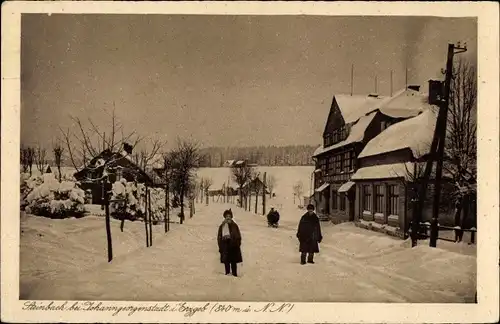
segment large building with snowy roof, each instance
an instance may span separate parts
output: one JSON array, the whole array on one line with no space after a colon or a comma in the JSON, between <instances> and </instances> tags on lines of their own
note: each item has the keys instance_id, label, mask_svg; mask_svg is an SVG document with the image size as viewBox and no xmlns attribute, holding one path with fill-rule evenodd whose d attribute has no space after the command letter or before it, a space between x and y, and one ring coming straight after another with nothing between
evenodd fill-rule
<instances>
[{"instance_id":1,"label":"large building with snowy roof","mask_svg":"<svg viewBox=\"0 0 500 324\"><path fill-rule=\"evenodd\" d=\"M384 97L375 94L365 95L334 95L323 133L323 145L316 150L313 157L316 162L316 169L314 173L314 186L315 190L313 198L317 208L318 215L323 219L332 219L338 221L354 221L356 216L356 210L357 192L351 178L359 168L358 161L359 155L370 141L390 126L416 116L430 107L427 95L421 92L418 86L410 86L391 96Z\"/></svg>"},{"instance_id":2,"label":"large building with snowy roof","mask_svg":"<svg viewBox=\"0 0 500 324\"><path fill-rule=\"evenodd\" d=\"M351 180L355 183L356 199L354 211L356 220L373 221L379 224L391 226L403 236L409 222L407 212L409 208L408 203L410 195L407 184L412 180L416 172L420 174L422 170L421 162L425 161L429 154L435 128L437 116L437 110L428 106L421 114L391 126L369 141L358 157L358 170L352 175Z\"/></svg>"}]
</instances>

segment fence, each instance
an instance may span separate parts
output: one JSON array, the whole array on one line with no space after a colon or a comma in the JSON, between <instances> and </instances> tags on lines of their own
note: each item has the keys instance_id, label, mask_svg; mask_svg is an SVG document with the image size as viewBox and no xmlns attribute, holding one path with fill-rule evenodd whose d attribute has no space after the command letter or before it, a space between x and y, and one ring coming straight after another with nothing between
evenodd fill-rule
<instances>
[{"instance_id":1,"label":"fence","mask_svg":"<svg viewBox=\"0 0 500 324\"><path fill-rule=\"evenodd\" d=\"M440 240L452 242L462 242L463 240L464 233L470 233L469 243L474 244L476 243L477 228L473 227L469 229L463 229L459 226L452 227L450 226L438 225L437 228L438 228L437 239ZM428 222L420 222L419 238L426 238L424 239L430 238L431 224ZM451 235L445 235L450 233L452 230L454 233L454 238L451 238ZM408 235L411 235L411 221L410 223L410 227L408 231Z\"/></svg>"}]
</instances>

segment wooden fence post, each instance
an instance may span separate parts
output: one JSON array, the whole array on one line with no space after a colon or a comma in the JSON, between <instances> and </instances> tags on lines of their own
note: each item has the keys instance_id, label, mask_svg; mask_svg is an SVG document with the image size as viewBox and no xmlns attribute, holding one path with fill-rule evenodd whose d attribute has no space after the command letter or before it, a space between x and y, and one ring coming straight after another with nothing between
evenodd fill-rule
<instances>
[{"instance_id":1,"label":"wooden fence post","mask_svg":"<svg viewBox=\"0 0 500 324\"><path fill-rule=\"evenodd\" d=\"M262 204L263 206L262 215L265 215L266 211L266 187L267 189L266 182L266 172L264 172L263 179L264 186L262 194Z\"/></svg>"},{"instance_id":2,"label":"wooden fence post","mask_svg":"<svg viewBox=\"0 0 500 324\"><path fill-rule=\"evenodd\" d=\"M146 240L146 247L149 247L149 235L147 219L148 221L147 209L147 205L147 185L146 187L145 204L145 208L144 210L145 212L143 216L145 226Z\"/></svg>"},{"instance_id":3,"label":"wooden fence post","mask_svg":"<svg viewBox=\"0 0 500 324\"><path fill-rule=\"evenodd\" d=\"M108 262L111 262L113 258L112 245L111 228L110 221L109 200L108 183L106 179L103 183L104 198L105 216L106 232L107 238Z\"/></svg>"},{"instance_id":4,"label":"wooden fence post","mask_svg":"<svg viewBox=\"0 0 500 324\"><path fill-rule=\"evenodd\" d=\"M147 191L148 201L148 206L149 224L149 229L150 233L149 238L149 245L152 246L153 242L152 222L151 203L151 191L149 190Z\"/></svg>"}]
</instances>

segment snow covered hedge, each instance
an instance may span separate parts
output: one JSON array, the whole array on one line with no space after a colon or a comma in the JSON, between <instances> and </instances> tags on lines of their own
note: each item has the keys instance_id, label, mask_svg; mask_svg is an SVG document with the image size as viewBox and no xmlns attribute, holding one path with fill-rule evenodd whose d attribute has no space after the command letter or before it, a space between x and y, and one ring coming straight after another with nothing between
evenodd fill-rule
<instances>
[{"instance_id":1,"label":"snow covered hedge","mask_svg":"<svg viewBox=\"0 0 500 324\"><path fill-rule=\"evenodd\" d=\"M121 180L114 183L112 187L112 193L110 205L110 212L113 217L119 219L133 220L144 219L146 212L146 187L142 184L136 184L133 182L128 182L124 179ZM150 188L151 206L151 217L154 223L158 223L158 221L162 220L165 212L165 194L163 189ZM119 199L122 201L112 201Z\"/></svg>"},{"instance_id":2,"label":"snow covered hedge","mask_svg":"<svg viewBox=\"0 0 500 324\"><path fill-rule=\"evenodd\" d=\"M31 177L21 182L21 192L22 196L21 206L27 213L47 217L60 219L70 217L83 217L85 212L84 206L85 200L85 194L83 190L78 187L76 182L72 181L64 180L61 183L57 181L53 174L44 174L44 175Z\"/></svg>"}]
</instances>

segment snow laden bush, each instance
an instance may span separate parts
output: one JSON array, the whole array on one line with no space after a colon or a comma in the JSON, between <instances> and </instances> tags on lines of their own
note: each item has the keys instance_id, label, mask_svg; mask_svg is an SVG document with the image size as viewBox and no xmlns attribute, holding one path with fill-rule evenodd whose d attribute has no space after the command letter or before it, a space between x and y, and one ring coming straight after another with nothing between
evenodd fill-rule
<instances>
[{"instance_id":1,"label":"snow laden bush","mask_svg":"<svg viewBox=\"0 0 500 324\"><path fill-rule=\"evenodd\" d=\"M71 181L66 181L58 182L53 174L45 174L42 176L32 177L25 182L25 187L32 190L27 195L23 203L24 204L26 213L53 218L60 219L71 217L82 217L85 212L84 206L85 198L84 191L78 187L76 183Z\"/></svg>"},{"instance_id":2,"label":"snow laden bush","mask_svg":"<svg viewBox=\"0 0 500 324\"><path fill-rule=\"evenodd\" d=\"M145 211L145 187L141 184L136 184L133 182L128 182L124 179L119 180L112 185L112 192L110 206L110 210L111 216L118 219L135 220L144 217Z\"/></svg>"},{"instance_id":3,"label":"snow laden bush","mask_svg":"<svg viewBox=\"0 0 500 324\"><path fill-rule=\"evenodd\" d=\"M146 187L142 184L136 184L133 182L128 182L124 179L122 179L113 184L110 206L110 212L113 218L122 220L122 219L134 221L139 219L143 220L146 214ZM151 218L155 224L162 219L165 211L164 201L165 197L165 192L161 189L151 188L149 189L151 200Z\"/></svg>"}]
</instances>

